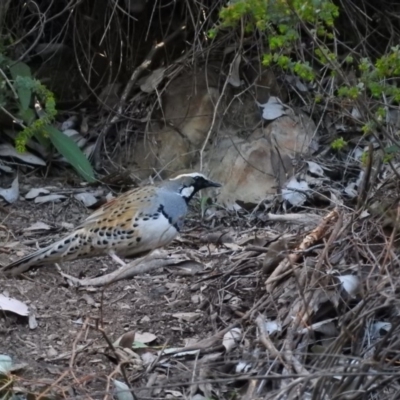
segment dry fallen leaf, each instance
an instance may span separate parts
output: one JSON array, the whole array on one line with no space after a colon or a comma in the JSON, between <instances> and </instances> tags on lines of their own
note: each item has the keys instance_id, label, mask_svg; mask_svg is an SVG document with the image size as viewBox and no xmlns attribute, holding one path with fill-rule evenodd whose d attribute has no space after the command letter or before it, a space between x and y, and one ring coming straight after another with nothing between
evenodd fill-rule
<instances>
[{"instance_id":1,"label":"dry fallen leaf","mask_svg":"<svg viewBox=\"0 0 400 400\"><path fill-rule=\"evenodd\" d=\"M42 166L46 166L46 162L42 159L33 154L26 151L24 152L17 152L17 150L11 145L7 143L0 145L0 156L7 156L9 157L16 158L29 164Z\"/></svg>"},{"instance_id":2,"label":"dry fallen leaf","mask_svg":"<svg viewBox=\"0 0 400 400\"><path fill-rule=\"evenodd\" d=\"M235 348L241 339L242 335L242 333L241 329L236 327L237 328L234 328L229 331L224 335L222 343L226 350L228 352Z\"/></svg>"},{"instance_id":3,"label":"dry fallen leaf","mask_svg":"<svg viewBox=\"0 0 400 400\"><path fill-rule=\"evenodd\" d=\"M4 198L7 202L11 204L18 200L19 196L19 188L18 175L13 181L10 188L5 189L1 188L0 189L0 196Z\"/></svg>"},{"instance_id":4,"label":"dry fallen leaf","mask_svg":"<svg viewBox=\"0 0 400 400\"><path fill-rule=\"evenodd\" d=\"M79 193L75 195L74 194L75 199L82 202L86 207L90 207L96 203L98 202L98 201L94 195L90 193L85 192L83 193Z\"/></svg>"},{"instance_id":5,"label":"dry fallen leaf","mask_svg":"<svg viewBox=\"0 0 400 400\"><path fill-rule=\"evenodd\" d=\"M193 312L182 312L180 313L176 313L171 315L175 318L189 322L193 322L202 316L201 315L201 314Z\"/></svg>"},{"instance_id":6,"label":"dry fallen leaf","mask_svg":"<svg viewBox=\"0 0 400 400\"><path fill-rule=\"evenodd\" d=\"M57 200L64 199L67 197L63 195L53 194L51 194L51 195L36 197L34 201L35 203L39 203L56 202Z\"/></svg>"},{"instance_id":7,"label":"dry fallen leaf","mask_svg":"<svg viewBox=\"0 0 400 400\"><path fill-rule=\"evenodd\" d=\"M29 311L28 306L24 303L16 299L0 294L0 310L2 310L12 312L22 316L27 316L29 315Z\"/></svg>"},{"instance_id":8,"label":"dry fallen leaf","mask_svg":"<svg viewBox=\"0 0 400 400\"><path fill-rule=\"evenodd\" d=\"M135 338L135 342L148 343L152 342L157 339L157 336L153 334L148 332L143 332L145 333L136 333Z\"/></svg>"},{"instance_id":9,"label":"dry fallen leaf","mask_svg":"<svg viewBox=\"0 0 400 400\"><path fill-rule=\"evenodd\" d=\"M45 230L50 230L51 228L49 225L43 222L38 221L29 227L24 229L24 231L28 231Z\"/></svg>"},{"instance_id":10,"label":"dry fallen leaf","mask_svg":"<svg viewBox=\"0 0 400 400\"><path fill-rule=\"evenodd\" d=\"M25 199L29 199L27 200L33 199L41 195L46 195L50 193L50 191L44 188L33 188L25 195Z\"/></svg>"}]
</instances>

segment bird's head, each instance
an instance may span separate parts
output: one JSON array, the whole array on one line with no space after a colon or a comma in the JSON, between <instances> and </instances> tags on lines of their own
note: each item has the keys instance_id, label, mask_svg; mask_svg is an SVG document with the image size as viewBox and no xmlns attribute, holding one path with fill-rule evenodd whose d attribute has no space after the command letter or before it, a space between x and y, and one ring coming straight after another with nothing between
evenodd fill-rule
<instances>
[{"instance_id":1,"label":"bird's head","mask_svg":"<svg viewBox=\"0 0 400 400\"><path fill-rule=\"evenodd\" d=\"M182 174L170 179L170 182L175 185L179 193L188 203L193 196L193 195L199 191L199 190L211 187L221 187L222 185L216 182L212 181L202 174L198 173L191 173L187 174Z\"/></svg>"}]
</instances>

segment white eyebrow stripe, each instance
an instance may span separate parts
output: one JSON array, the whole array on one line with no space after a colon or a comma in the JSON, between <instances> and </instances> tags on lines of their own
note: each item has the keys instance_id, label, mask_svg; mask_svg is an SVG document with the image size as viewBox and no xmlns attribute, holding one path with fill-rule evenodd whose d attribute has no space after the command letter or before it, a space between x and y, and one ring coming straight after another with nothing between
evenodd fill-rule
<instances>
[{"instance_id":1,"label":"white eyebrow stripe","mask_svg":"<svg viewBox=\"0 0 400 400\"><path fill-rule=\"evenodd\" d=\"M175 180L179 179L183 177L201 177L205 179L205 180L209 180L203 174L197 173L190 173L188 174L183 174L179 175L174 178L170 178L170 180Z\"/></svg>"}]
</instances>

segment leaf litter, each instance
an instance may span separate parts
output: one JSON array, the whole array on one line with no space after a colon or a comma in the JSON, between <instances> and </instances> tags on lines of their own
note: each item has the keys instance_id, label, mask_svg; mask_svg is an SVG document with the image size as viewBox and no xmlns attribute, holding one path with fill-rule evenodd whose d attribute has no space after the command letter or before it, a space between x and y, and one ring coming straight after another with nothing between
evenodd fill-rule
<instances>
[{"instance_id":1,"label":"leaf litter","mask_svg":"<svg viewBox=\"0 0 400 400\"><path fill-rule=\"evenodd\" d=\"M325 178L336 167L318 159L295 177L301 182L309 172L322 180L314 182L302 210L298 205L285 214L264 202L259 212L231 212L220 210L207 220L199 221L200 210L196 205L179 240L170 245L159 257L174 256L171 263L110 283L77 287L68 286L56 268L46 267L27 273L28 279L0 279L0 284L9 297L23 300L34 311L29 321L11 313L1 320L1 331L8 331L0 345L0 352L11 357L13 361L27 364L18 379L37 393L46 389L45 378L52 382L58 379L78 394L92 398L123 383L135 397L166 398L180 395L190 398L231 398L234 392L254 399L257 389L266 398L309 398L319 386L321 399L331 398L350 388L356 375L359 387L372 394L395 387L398 374L396 359L399 332L397 287L399 282L397 240L392 231L398 218L384 209L377 213L372 200L366 217L363 209L358 218L351 208L330 200L330 191L342 201L345 185L326 184ZM90 211L79 201L36 204L21 200L14 206L15 218L7 219L7 229L20 240L20 248L11 247L11 252L29 253L27 246L45 245L78 224ZM82 279L103 278L117 270L107 258L75 261L62 266L63 273ZM398 192L387 183L391 172L384 169L381 179L368 195L387 199ZM191 260L203 266L197 273L175 274L175 270ZM24 229L39 226L35 242L24 243ZM326 207L308 206L316 203L321 193L325 194ZM6 264L14 254L0 253L0 264ZM71 188L66 197L71 198L79 192ZM386 214L388 219L385 229L381 220ZM122 347L115 341L124 338ZM86 378L84 387L77 382ZM52 393L61 393L54 385ZM45 225L57 228L47 230Z\"/></svg>"}]
</instances>

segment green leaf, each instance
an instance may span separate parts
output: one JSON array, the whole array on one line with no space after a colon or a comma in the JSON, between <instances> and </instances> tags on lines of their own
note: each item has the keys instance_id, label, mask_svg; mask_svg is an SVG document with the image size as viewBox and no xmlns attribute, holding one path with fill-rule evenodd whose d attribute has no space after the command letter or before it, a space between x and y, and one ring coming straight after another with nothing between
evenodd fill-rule
<instances>
[{"instance_id":1,"label":"green leaf","mask_svg":"<svg viewBox=\"0 0 400 400\"><path fill-rule=\"evenodd\" d=\"M32 78L30 69L28 65L22 62L18 62L10 66L10 72L12 77L15 82L18 76L19 77ZM27 110L29 106L31 99L31 89L20 85L15 85L14 82L14 86L16 87L21 107L23 110Z\"/></svg>"},{"instance_id":2,"label":"green leaf","mask_svg":"<svg viewBox=\"0 0 400 400\"><path fill-rule=\"evenodd\" d=\"M385 153L390 154L395 154L400 152L400 148L396 145L392 145L387 147L386 146Z\"/></svg>"},{"instance_id":3,"label":"green leaf","mask_svg":"<svg viewBox=\"0 0 400 400\"><path fill-rule=\"evenodd\" d=\"M42 129L48 134L51 141L60 154L64 156L80 175L89 182L94 182L95 180L93 168L88 160L77 145L72 139L65 135L60 131L52 126L48 125Z\"/></svg>"},{"instance_id":4,"label":"green leaf","mask_svg":"<svg viewBox=\"0 0 400 400\"><path fill-rule=\"evenodd\" d=\"M132 345L132 348L137 349L144 348L148 348L149 346L143 343L138 341L134 341Z\"/></svg>"},{"instance_id":5,"label":"green leaf","mask_svg":"<svg viewBox=\"0 0 400 400\"><path fill-rule=\"evenodd\" d=\"M36 116L33 110L29 108L25 109L22 108L22 103L19 111L18 114L18 115L25 123L26 125L30 125L36 118Z\"/></svg>"},{"instance_id":6,"label":"green leaf","mask_svg":"<svg viewBox=\"0 0 400 400\"><path fill-rule=\"evenodd\" d=\"M37 134L35 136L38 142L46 149L50 149L51 147L52 142L51 141L48 137L42 134Z\"/></svg>"},{"instance_id":7,"label":"green leaf","mask_svg":"<svg viewBox=\"0 0 400 400\"><path fill-rule=\"evenodd\" d=\"M17 91L19 99L21 109L26 112L29 108L30 103L31 99L31 94L32 94L30 89L21 87L17 87Z\"/></svg>"},{"instance_id":8,"label":"green leaf","mask_svg":"<svg viewBox=\"0 0 400 400\"><path fill-rule=\"evenodd\" d=\"M31 71L28 65L22 62L18 62L14 64L13 64L9 67L11 75L14 81L18 76L19 76L32 78Z\"/></svg>"}]
</instances>

